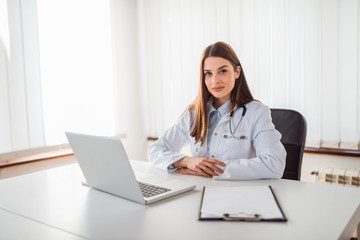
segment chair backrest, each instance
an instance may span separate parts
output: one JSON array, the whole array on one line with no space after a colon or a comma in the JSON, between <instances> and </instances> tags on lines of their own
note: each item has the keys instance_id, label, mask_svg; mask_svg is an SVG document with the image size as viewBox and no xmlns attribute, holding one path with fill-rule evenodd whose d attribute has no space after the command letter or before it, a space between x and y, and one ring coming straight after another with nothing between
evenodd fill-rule
<instances>
[{"instance_id":1,"label":"chair backrest","mask_svg":"<svg viewBox=\"0 0 360 240\"><path fill-rule=\"evenodd\" d=\"M272 120L276 128L282 135L281 141L285 148L287 153L285 170L282 178L296 180L300 180L301 172L301 168L304 149L306 137L307 130L307 126L305 118L298 112L293 110L285 109L271 109Z\"/></svg>"}]
</instances>

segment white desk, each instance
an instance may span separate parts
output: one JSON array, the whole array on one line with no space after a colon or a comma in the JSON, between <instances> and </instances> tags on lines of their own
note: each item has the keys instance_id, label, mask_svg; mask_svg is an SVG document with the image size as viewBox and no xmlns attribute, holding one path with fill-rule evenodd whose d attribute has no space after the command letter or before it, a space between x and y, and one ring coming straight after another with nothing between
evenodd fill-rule
<instances>
[{"instance_id":1,"label":"white desk","mask_svg":"<svg viewBox=\"0 0 360 240\"><path fill-rule=\"evenodd\" d=\"M0 239L5 240L13 240L17 239L21 240L25 239L30 240L53 239L60 240L79 240L84 239L71 233L51 227L47 226L46 224L40 223L34 220L0 209L0 224L1 228L0 233Z\"/></svg>"},{"instance_id":2,"label":"white desk","mask_svg":"<svg viewBox=\"0 0 360 240\"><path fill-rule=\"evenodd\" d=\"M147 206L142 205L86 187L80 184L83 179L79 166L75 164L68 166L3 180L0 181L0 222L7 222L9 228L5 236L18 235L23 227L38 225L33 232L27 232L28 238L39 236L40 229L44 227L44 233L49 232L60 235L73 233L72 238L98 239L273 239L349 239L360 221L360 189L341 187L284 180L234 181L216 181L200 177L175 174L169 174L169 177L195 183L197 186L196 190ZM208 185L240 186L245 185L273 185L275 192L289 222L264 222L256 223L246 222L198 221L198 216L202 187ZM132 161L133 168L146 174L159 173L164 174L150 167L147 162ZM0 239L7 238L0 234Z\"/></svg>"}]
</instances>

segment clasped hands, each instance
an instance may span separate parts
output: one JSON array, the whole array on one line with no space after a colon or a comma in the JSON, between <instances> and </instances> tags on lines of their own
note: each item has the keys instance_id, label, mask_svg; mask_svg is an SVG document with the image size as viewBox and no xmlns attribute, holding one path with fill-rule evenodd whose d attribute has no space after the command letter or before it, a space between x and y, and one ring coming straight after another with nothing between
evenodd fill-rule
<instances>
[{"instance_id":1,"label":"clasped hands","mask_svg":"<svg viewBox=\"0 0 360 240\"><path fill-rule=\"evenodd\" d=\"M180 160L172 164L175 168L179 168L175 171L180 174L191 175L198 175L206 177L209 177L218 176L218 173L222 174L223 170L216 165L218 165L224 167L227 165L223 162L219 161L215 159L207 158L206 157L202 158L185 157Z\"/></svg>"}]
</instances>

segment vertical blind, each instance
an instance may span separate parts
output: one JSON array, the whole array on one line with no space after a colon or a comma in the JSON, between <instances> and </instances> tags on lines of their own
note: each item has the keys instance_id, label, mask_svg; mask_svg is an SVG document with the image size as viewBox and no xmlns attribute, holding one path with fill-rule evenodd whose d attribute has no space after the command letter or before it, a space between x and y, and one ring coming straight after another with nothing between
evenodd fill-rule
<instances>
[{"instance_id":1,"label":"vertical blind","mask_svg":"<svg viewBox=\"0 0 360 240\"><path fill-rule=\"evenodd\" d=\"M146 49L140 54L146 65L144 69L146 77L142 79L146 89L148 125L147 134L151 136L159 136L164 130L175 122L185 108L197 95L201 52L206 46L217 41L225 41L235 49L241 62L251 90L255 98L272 108L289 108L299 111L306 117L308 125L307 146L358 149L360 136L359 71L360 64L359 57L359 0L297 0L293 1L279 0L209 0L205 1L197 0L139 0L139 25L145 30L141 33L140 42Z\"/></svg>"},{"instance_id":2,"label":"vertical blind","mask_svg":"<svg viewBox=\"0 0 360 240\"><path fill-rule=\"evenodd\" d=\"M37 32L36 8L35 1L6 1L2 0L0 3L1 14L0 43L0 94L1 98L0 103L0 152L38 147L44 145L44 138L41 101L41 93L39 65L37 58L38 52L37 35L32 33Z\"/></svg>"}]
</instances>

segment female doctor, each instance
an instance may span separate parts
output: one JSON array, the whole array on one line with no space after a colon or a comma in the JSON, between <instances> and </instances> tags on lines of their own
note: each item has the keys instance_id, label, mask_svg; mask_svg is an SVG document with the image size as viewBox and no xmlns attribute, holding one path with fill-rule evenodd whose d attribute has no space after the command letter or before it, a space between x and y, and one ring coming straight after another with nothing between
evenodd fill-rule
<instances>
[{"instance_id":1,"label":"female doctor","mask_svg":"<svg viewBox=\"0 0 360 240\"><path fill-rule=\"evenodd\" d=\"M269 108L253 98L246 81L244 73L239 60L234 51L230 46L222 42L218 42L207 47L204 51L201 58L199 91L194 103L187 108L176 124L169 129L153 144L149 147L148 158L152 165L165 171L191 175L197 175L219 179L246 180L268 178L281 178L285 167L286 152L280 141L281 135L274 127L271 118ZM190 142L192 157L180 153L183 146L188 139Z\"/></svg>"}]
</instances>

